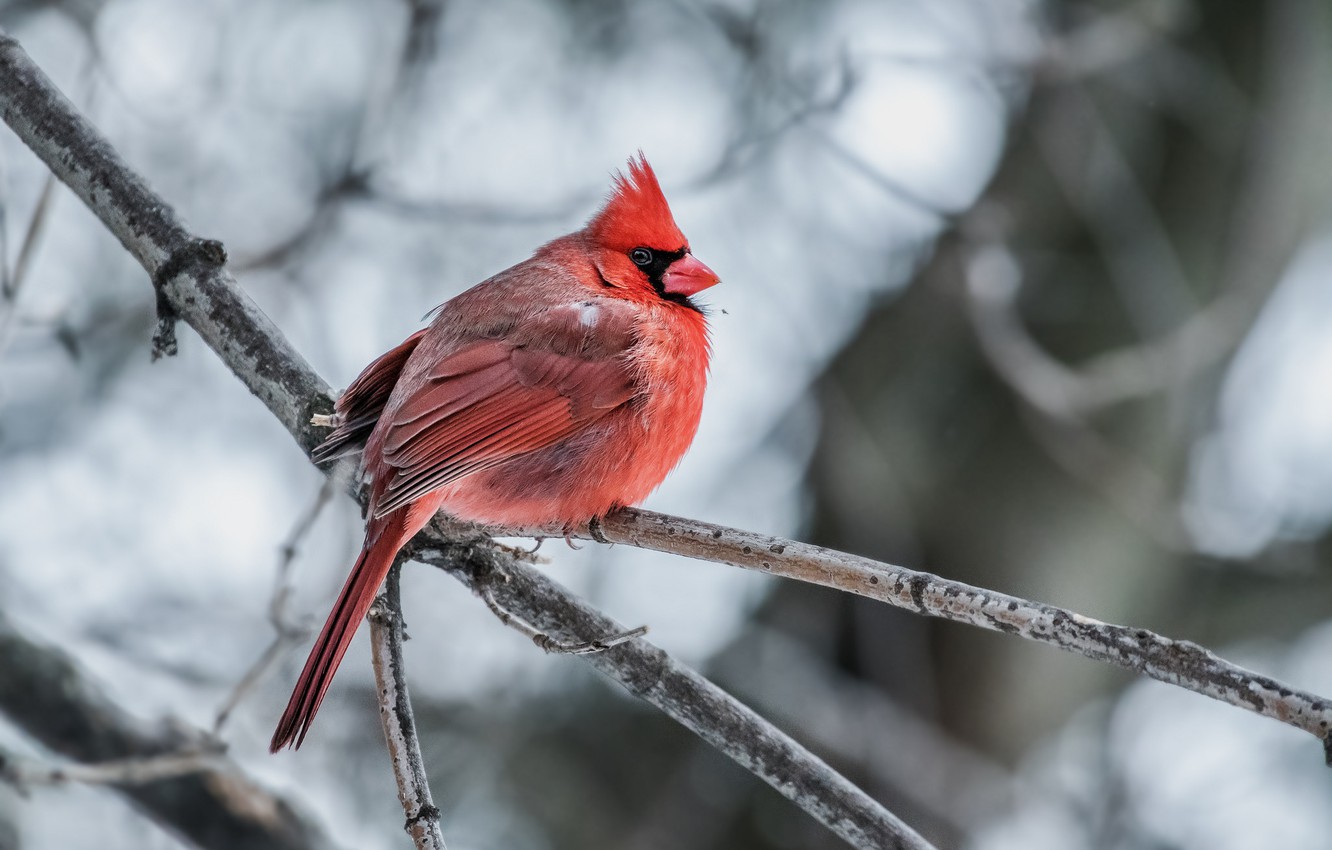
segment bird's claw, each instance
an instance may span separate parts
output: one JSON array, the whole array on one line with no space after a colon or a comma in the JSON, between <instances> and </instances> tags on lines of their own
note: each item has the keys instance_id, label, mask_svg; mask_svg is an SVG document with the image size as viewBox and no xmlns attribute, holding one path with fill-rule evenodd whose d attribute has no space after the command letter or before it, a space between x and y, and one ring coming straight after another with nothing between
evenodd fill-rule
<instances>
[{"instance_id":1,"label":"bird's claw","mask_svg":"<svg viewBox=\"0 0 1332 850\"><path fill-rule=\"evenodd\" d=\"M575 543L573 535L574 533L574 528L570 525L566 525L563 530L563 537L567 546L571 549L577 551L581 550L582 546Z\"/></svg>"},{"instance_id":2,"label":"bird's claw","mask_svg":"<svg viewBox=\"0 0 1332 850\"><path fill-rule=\"evenodd\" d=\"M589 519L588 524L589 535L597 542L604 544L610 544L611 541L607 539L602 531L602 523L599 517L595 516Z\"/></svg>"}]
</instances>

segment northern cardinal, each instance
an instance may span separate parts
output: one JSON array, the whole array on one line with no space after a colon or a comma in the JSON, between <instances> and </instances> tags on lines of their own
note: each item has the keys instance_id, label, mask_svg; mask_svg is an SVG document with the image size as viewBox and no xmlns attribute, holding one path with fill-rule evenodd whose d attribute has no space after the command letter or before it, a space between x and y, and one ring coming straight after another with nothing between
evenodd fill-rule
<instances>
[{"instance_id":1,"label":"northern cardinal","mask_svg":"<svg viewBox=\"0 0 1332 850\"><path fill-rule=\"evenodd\" d=\"M313 453L318 462L353 452L364 441L362 466L371 483L365 541L360 554L308 658L271 741L271 751L302 744L338 666L401 547L441 509L458 519L505 526L573 525L643 500L681 460L699 424L709 360L706 318L690 297L719 282L713 271L692 256L650 165L640 153L615 180L608 201L583 229L543 245L531 257L442 304L431 324L370 364L336 402L332 433Z\"/></svg>"}]
</instances>

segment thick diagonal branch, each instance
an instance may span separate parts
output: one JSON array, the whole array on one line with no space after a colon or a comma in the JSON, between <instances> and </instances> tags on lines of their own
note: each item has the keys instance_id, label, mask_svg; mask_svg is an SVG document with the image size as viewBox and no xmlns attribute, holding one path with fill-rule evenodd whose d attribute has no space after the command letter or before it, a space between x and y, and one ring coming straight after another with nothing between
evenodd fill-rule
<instances>
[{"instance_id":1,"label":"thick diagonal branch","mask_svg":"<svg viewBox=\"0 0 1332 850\"><path fill-rule=\"evenodd\" d=\"M892 850L930 847L922 838L822 760L706 678L641 638L598 653L579 656L600 672L621 683L630 692L654 706L753 773L840 835L854 847ZM586 642L624 631L624 626L577 597L539 571L517 564L501 550L466 543L432 542L417 546L411 557L444 568L477 591L489 590L501 606L562 642Z\"/></svg>"}]
</instances>

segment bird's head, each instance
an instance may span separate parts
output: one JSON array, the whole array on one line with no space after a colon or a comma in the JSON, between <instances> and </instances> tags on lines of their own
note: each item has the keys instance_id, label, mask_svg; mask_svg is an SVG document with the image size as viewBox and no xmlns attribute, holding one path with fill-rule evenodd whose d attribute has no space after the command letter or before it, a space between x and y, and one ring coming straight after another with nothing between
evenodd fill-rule
<instances>
[{"instance_id":1,"label":"bird's head","mask_svg":"<svg viewBox=\"0 0 1332 850\"><path fill-rule=\"evenodd\" d=\"M719 282L717 275L707 266L692 256L688 242L677 226L651 166L640 151L638 158L628 160L628 174L617 174L608 201L583 230L594 249L595 261L605 285L620 290L625 297L653 296L693 307L689 297Z\"/></svg>"}]
</instances>

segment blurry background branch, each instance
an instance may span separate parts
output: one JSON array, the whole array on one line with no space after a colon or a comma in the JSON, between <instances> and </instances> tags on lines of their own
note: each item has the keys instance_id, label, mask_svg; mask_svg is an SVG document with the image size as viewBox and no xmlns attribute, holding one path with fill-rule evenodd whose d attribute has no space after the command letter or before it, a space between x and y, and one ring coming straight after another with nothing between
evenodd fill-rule
<instances>
[{"instance_id":1,"label":"blurry background branch","mask_svg":"<svg viewBox=\"0 0 1332 850\"><path fill-rule=\"evenodd\" d=\"M292 622L289 604L292 588L292 567L300 545L331 498L338 483L336 477L330 476L324 479L310 508L299 519L280 549L273 589L268 608L268 619L274 633L273 639L242 676L217 712L213 728L214 734L218 734L237 705L263 678L280 658L285 649L304 640L310 632L309 624Z\"/></svg>"},{"instance_id":2,"label":"blurry background branch","mask_svg":"<svg viewBox=\"0 0 1332 850\"><path fill-rule=\"evenodd\" d=\"M874 305L819 380L821 438L808 468L814 506L807 539L892 562L921 565L954 578L1192 639L1327 695L1327 676L1278 659L1305 636L1325 635L1330 591L1326 417L1327 348L1316 340L1328 315L1326 276L1332 116L1332 7L1304 0L1229 5L1149 1L1056 4L1031 62L1030 88L1007 124L1005 150L986 189L927 252L902 294ZM1242 717L1225 724L1204 704L1189 719L1153 714L1184 702L1120 674L935 621L886 612L861 599L838 607L839 627L795 629L835 663L929 717L971 745L1046 779L1043 796L986 830L985 847L1218 847L1258 843L1258 824L1308 823L1308 808L1276 790L1231 810L1239 789L1299 775L1326 793L1329 783L1308 774L1309 752L1267 761L1252 785L1228 757L1208 758L1196 745L1224 738L1255 757L1286 736L1252 740ZM1210 811L1229 810L1224 828L1183 827L1186 795ZM763 620L783 624L809 603L779 589ZM1050 803L1061 783L1086 781L1084 792ZM1283 833L1290 846L1319 847L1326 842ZM1143 804L1145 787L1170 802ZM880 656L887 643L899 649L891 663Z\"/></svg>"},{"instance_id":3,"label":"blurry background branch","mask_svg":"<svg viewBox=\"0 0 1332 850\"><path fill-rule=\"evenodd\" d=\"M166 753L154 756L141 756L92 764L53 764L0 751L0 780L9 782L24 791L36 785L56 785L69 782L96 785L137 785L201 773L207 770L227 769L227 765L219 757L222 748L216 748Z\"/></svg>"},{"instance_id":4,"label":"blurry background branch","mask_svg":"<svg viewBox=\"0 0 1332 850\"><path fill-rule=\"evenodd\" d=\"M245 847L257 850L310 850L333 845L318 825L243 774L230 760L220 755L199 755L217 747L205 733L176 724L147 724L128 715L82 674L73 660L60 650L29 639L0 611L0 653L6 674L0 678L0 710L32 739L50 751L81 763L67 767L32 770L28 761L6 766L0 773L20 783L65 780L110 783L149 818L197 847L224 850Z\"/></svg>"}]
</instances>

